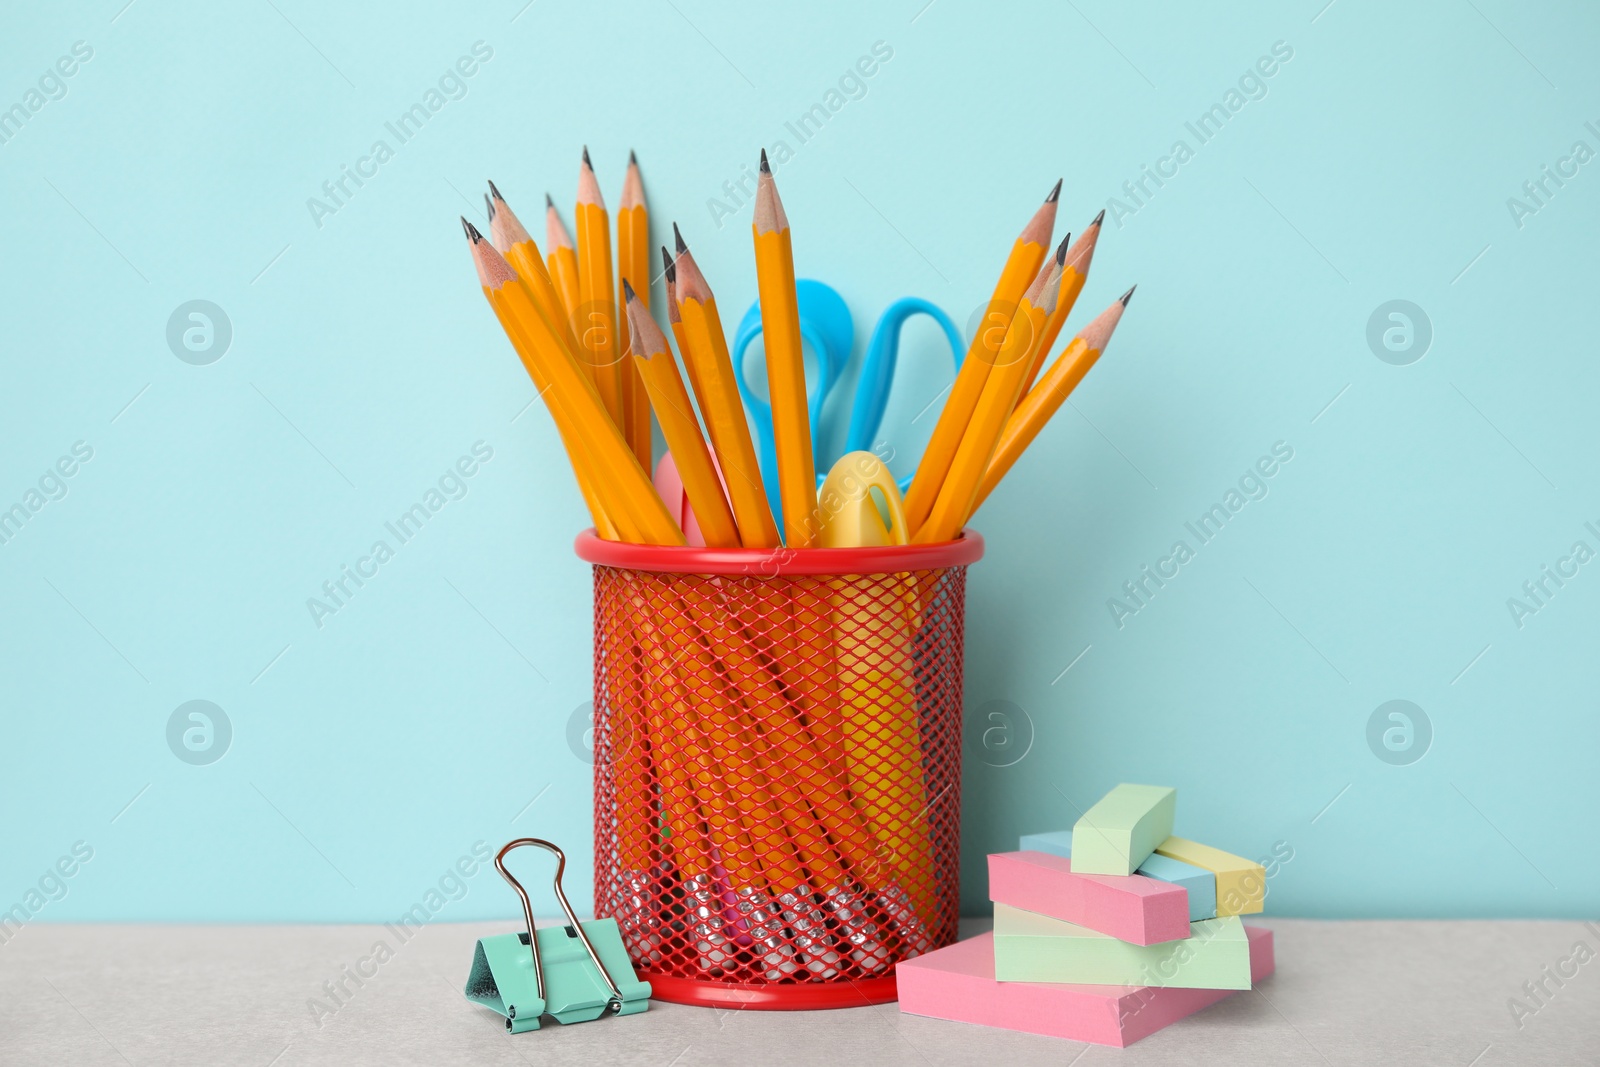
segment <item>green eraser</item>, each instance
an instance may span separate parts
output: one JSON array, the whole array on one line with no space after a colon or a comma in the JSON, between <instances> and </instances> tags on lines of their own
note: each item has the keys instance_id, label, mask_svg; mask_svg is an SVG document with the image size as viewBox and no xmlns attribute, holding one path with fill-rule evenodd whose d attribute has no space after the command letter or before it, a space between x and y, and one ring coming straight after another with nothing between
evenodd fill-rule
<instances>
[{"instance_id":1,"label":"green eraser","mask_svg":"<svg viewBox=\"0 0 1600 1067\"><path fill-rule=\"evenodd\" d=\"M1132 874L1172 833L1175 815L1176 789L1146 785L1122 784L1113 789L1078 820L1073 829L1071 846L1072 864L1075 873L1128 876Z\"/></svg>"},{"instance_id":2,"label":"green eraser","mask_svg":"<svg viewBox=\"0 0 1600 1067\"><path fill-rule=\"evenodd\" d=\"M1131 944L1075 924L998 903L994 906L995 979L1002 982L1051 982L1098 985L1239 990L1252 988L1248 938L1240 918L1231 916L1190 923L1191 937L1147 946Z\"/></svg>"}]
</instances>

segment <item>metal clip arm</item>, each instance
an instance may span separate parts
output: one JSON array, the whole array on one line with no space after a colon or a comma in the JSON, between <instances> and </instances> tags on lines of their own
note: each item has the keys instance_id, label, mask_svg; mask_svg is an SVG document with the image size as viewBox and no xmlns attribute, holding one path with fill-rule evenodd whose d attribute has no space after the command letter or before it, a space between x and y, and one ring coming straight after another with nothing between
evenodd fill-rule
<instances>
[{"instance_id":1,"label":"metal clip arm","mask_svg":"<svg viewBox=\"0 0 1600 1067\"><path fill-rule=\"evenodd\" d=\"M553 885L555 894L570 927L580 940L611 995L609 1010L613 1013L621 1009L623 995L594 948L573 910L562 888L565 860L564 854L558 846L546 840L528 837L512 840L503 847L495 857L495 866L499 873L516 891L521 901L524 912L533 964L537 994L542 1001L546 996L545 981L535 927L533 912L528 894L518 880L509 873L504 862L506 855L515 848L523 846L536 846L553 853L558 860Z\"/></svg>"}]
</instances>

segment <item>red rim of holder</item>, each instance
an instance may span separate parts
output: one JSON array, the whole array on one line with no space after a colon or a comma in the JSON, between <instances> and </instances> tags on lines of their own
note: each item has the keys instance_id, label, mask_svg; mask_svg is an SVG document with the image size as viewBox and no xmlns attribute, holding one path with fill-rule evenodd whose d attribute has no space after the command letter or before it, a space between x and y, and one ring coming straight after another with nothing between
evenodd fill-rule
<instances>
[{"instance_id":1,"label":"red rim of holder","mask_svg":"<svg viewBox=\"0 0 1600 1067\"><path fill-rule=\"evenodd\" d=\"M897 1001L897 982L894 976L846 981L757 984L725 983L662 975L640 971L639 977L651 985L653 999L694 1006L765 1010L813 1010L868 1006Z\"/></svg>"},{"instance_id":2,"label":"red rim of holder","mask_svg":"<svg viewBox=\"0 0 1600 1067\"><path fill-rule=\"evenodd\" d=\"M588 563L616 568L663 573L756 575L766 577L789 575L861 575L942 569L977 562L985 552L983 538L969 527L957 540L924 545L847 548L770 549L716 548L650 545L602 540L591 527L578 535L574 545L577 556Z\"/></svg>"}]
</instances>

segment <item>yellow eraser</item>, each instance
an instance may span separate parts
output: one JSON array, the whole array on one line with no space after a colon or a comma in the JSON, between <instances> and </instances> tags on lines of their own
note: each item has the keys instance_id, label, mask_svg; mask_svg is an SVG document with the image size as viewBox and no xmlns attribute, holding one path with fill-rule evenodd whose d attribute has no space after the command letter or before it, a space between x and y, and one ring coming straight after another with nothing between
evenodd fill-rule
<instances>
[{"instance_id":1,"label":"yellow eraser","mask_svg":"<svg viewBox=\"0 0 1600 1067\"><path fill-rule=\"evenodd\" d=\"M1218 917L1259 913L1263 911L1266 885L1265 870L1262 865L1188 839L1171 836L1155 849L1156 853L1212 872L1216 878L1216 913Z\"/></svg>"}]
</instances>

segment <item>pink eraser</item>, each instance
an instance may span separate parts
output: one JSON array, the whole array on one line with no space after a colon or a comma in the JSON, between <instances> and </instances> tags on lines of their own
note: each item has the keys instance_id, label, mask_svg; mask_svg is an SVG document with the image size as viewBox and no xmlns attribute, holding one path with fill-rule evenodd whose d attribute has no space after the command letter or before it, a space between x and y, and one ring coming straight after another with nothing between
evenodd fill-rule
<instances>
[{"instance_id":1,"label":"pink eraser","mask_svg":"<svg viewBox=\"0 0 1600 1067\"><path fill-rule=\"evenodd\" d=\"M1140 875L1093 875L1073 873L1070 859L1037 851L989 854L989 894L990 900L1072 923L1141 946L1190 937L1188 892L1182 886Z\"/></svg>"},{"instance_id":2,"label":"pink eraser","mask_svg":"<svg viewBox=\"0 0 1600 1067\"><path fill-rule=\"evenodd\" d=\"M898 964L896 972L900 1010L907 1013L1112 1046L1124 1047L1176 1021L1231 995L1233 991L1217 990L1013 982L1001 983L994 980L993 934L987 933ZM1272 974L1275 968L1272 931L1246 925L1253 984Z\"/></svg>"}]
</instances>

